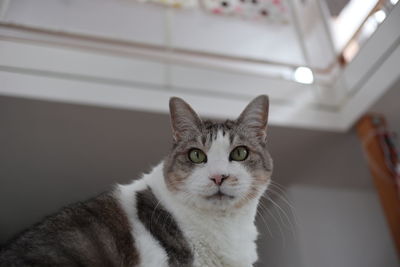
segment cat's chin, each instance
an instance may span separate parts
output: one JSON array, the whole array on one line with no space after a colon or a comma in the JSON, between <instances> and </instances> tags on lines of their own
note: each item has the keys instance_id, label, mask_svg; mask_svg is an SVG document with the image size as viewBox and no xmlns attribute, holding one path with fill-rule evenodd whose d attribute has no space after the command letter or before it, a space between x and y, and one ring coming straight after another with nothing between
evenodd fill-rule
<instances>
[{"instance_id":1,"label":"cat's chin","mask_svg":"<svg viewBox=\"0 0 400 267\"><path fill-rule=\"evenodd\" d=\"M225 211L232 209L238 201L237 197L219 193L214 194L206 196L202 195L193 195L188 199L186 195L184 198L180 198L181 203L190 208L195 209L199 209L199 210L212 212Z\"/></svg>"},{"instance_id":2,"label":"cat's chin","mask_svg":"<svg viewBox=\"0 0 400 267\"><path fill-rule=\"evenodd\" d=\"M223 201L227 200L227 201L231 200L235 198L236 197L222 192L220 191L219 191L216 193L205 197L205 199L213 201Z\"/></svg>"},{"instance_id":3,"label":"cat's chin","mask_svg":"<svg viewBox=\"0 0 400 267\"><path fill-rule=\"evenodd\" d=\"M226 211L231 209L234 208L234 207L238 200L237 196L226 194L228 193L223 193L219 191L219 192L206 196L201 196L201 200L197 204L203 208L212 211Z\"/></svg>"}]
</instances>

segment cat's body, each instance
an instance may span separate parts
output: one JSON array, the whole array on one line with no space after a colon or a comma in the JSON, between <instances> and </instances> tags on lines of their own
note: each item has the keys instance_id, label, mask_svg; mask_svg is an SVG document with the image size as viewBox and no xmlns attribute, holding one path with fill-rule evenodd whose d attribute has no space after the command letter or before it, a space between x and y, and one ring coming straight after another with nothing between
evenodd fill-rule
<instances>
[{"instance_id":1,"label":"cat's body","mask_svg":"<svg viewBox=\"0 0 400 267\"><path fill-rule=\"evenodd\" d=\"M209 267L251 267L257 260L256 244L257 232L254 222L259 199L269 184L272 168L272 161L265 147L265 136L268 102L265 95L257 98L247 107L238 120L221 123L202 122L188 105L180 99L171 100L171 114L174 137L174 145L170 154L148 174L128 185L119 185L113 190L89 201L72 205L22 234L0 252L0 266L109 266L176 267L180 266Z\"/></svg>"},{"instance_id":2,"label":"cat's body","mask_svg":"<svg viewBox=\"0 0 400 267\"><path fill-rule=\"evenodd\" d=\"M135 266L139 261L134 239L131 235L131 227L127 218L116 199L109 193L105 193L100 196L82 203L74 204L62 209L59 213L48 217L42 222L35 225L18 236L0 251L0 266L106 266Z\"/></svg>"}]
</instances>

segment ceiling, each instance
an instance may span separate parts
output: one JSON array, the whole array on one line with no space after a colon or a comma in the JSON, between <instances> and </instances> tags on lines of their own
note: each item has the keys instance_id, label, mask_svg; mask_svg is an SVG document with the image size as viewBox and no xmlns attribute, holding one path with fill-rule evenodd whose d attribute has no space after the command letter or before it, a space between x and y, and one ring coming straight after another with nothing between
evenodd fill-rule
<instances>
[{"instance_id":1,"label":"ceiling","mask_svg":"<svg viewBox=\"0 0 400 267\"><path fill-rule=\"evenodd\" d=\"M268 94L271 101L271 125L342 131L348 130L358 117L370 107L399 77L400 71L397 67L400 57L400 33L396 27L400 22L400 6L394 6L388 16L350 64L342 66L338 63L336 53L331 40L322 1L288 1L292 16L287 24L263 23L225 16L216 16L197 9L177 9L137 2L133 0L38 0L34 2L26 0L12 1L0 0L0 65L1 95L25 97L72 103L166 113L168 98L174 95L184 97L205 115L217 118L233 117L253 97L260 94ZM304 84L295 79L296 69L307 65L314 75L312 84Z\"/></svg>"}]
</instances>

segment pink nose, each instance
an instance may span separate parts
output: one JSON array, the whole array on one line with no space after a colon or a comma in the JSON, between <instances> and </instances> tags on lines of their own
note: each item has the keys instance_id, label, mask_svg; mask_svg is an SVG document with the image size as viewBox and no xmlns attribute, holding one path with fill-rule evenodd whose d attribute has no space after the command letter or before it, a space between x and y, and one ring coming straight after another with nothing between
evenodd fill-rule
<instances>
[{"instance_id":1,"label":"pink nose","mask_svg":"<svg viewBox=\"0 0 400 267\"><path fill-rule=\"evenodd\" d=\"M211 179L216 185L220 186L223 182L225 180L230 176L228 175L214 175L210 177L210 181Z\"/></svg>"}]
</instances>

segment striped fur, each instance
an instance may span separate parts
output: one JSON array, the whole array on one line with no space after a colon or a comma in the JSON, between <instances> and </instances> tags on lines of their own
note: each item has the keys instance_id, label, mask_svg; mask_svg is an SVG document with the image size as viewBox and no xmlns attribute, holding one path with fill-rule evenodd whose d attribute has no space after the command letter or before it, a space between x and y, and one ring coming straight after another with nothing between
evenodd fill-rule
<instances>
[{"instance_id":1,"label":"striped fur","mask_svg":"<svg viewBox=\"0 0 400 267\"><path fill-rule=\"evenodd\" d=\"M137 266L140 258L135 247L135 242L130 233L131 227L125 214L112 194L108 193L83 203L78 203L65 208L61 212L46 219L20 235L2 249L0 253L0 266L98 266Z\"/></svg>"}]
</instances>

